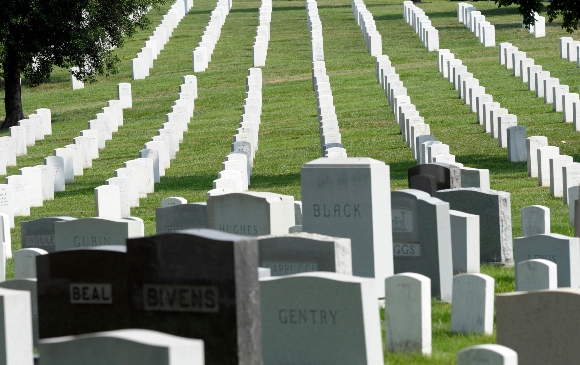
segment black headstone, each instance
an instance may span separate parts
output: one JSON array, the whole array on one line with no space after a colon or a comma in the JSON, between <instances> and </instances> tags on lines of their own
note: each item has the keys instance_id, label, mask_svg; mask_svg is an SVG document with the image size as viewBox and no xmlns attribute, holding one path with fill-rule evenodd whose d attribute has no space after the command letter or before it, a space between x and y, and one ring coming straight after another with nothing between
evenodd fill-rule
<instances>
[{"instance_id":1,"label":"black headstone","mask_svg":"<svg viewBox=\"0 0 580 365\"><path fill-rule=\"evenodd\" d=\"M460 169L452 165L439 163L433 163L431 164L421 164L408 169L408 178L409 188L423 191L428 193L433 197L438 190L457 188L461 188L460 175Z\"/></svg>"},{"instance_id":2,"label":"black headstone","mask_svg":"<svg viewBox=\"0 0 580 365\"><path fill-rule=\"evenodd\" d=\"M126 260L126 248L122 246L100 246L100 247L62 251L36 257L39 328L39 338L48 338L128 328L127 313Z\"/></svg>"},{"instance_id":3,"label":"black headstone","mask_svg":"<svg viewBox=\"0 0 580 365\"><path fill-rule=\"evenodd\" d=\"M130 315L131 327L155 330L183 337L204 340L206 365L241 364L261 364L261 329L258 275L258 245L255 238L235 235L207 229L192 229L178 232L127 240L128 284L130 295Z\"/></svg>"}]
</instances>

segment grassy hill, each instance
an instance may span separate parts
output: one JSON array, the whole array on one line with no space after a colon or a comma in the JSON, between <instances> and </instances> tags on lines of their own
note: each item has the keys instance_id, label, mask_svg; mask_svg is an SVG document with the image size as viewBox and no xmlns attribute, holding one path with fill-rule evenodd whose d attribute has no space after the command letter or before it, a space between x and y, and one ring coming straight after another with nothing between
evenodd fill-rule
<instances>
[{"instance_id":1,"label":"grassy hill","mask_svg":"<svg viewBox=\"0 0 580 365\"><path fill-rule=\"evenodd\" d=\"M94 188L105 183L126 160L137 158L139 149L160 129L178 94L183 75L192 74L191 54L199 41L215 4L214 0L197 0L192 10L181 22L145 80L131 81L131 60L144 44L153 29L139 32L117 51L121 61L118 74L87 85L81 90L70 90L68 71L55 68L51 83L30 89L23 80L23 108L26 116L38 108L51 108L53 121L53 134L29 148L27 156L18 158L18 168L9 168L8 174L17 174L20 167L37 165L56 148L71 143L110 99L116 99L118 82L132 82L133 108L124 112L124 124L100 153L100 158L52 201L45 202L43 207L31 209L31 217L18 217L12 233L13 250L20 249L19 222L47 216L69 215L76 217L94 217ZM389 56L412 100L438 140L449 145L457 161L467 166L490 169L491 188L511 192L513 236L519 237L521 207L540 203L551 209L553 232L572 236L573 230L568 224L568 209L561 198L551 198L549 188L538 187L537 179L527 177L526 163L508 163L506 149L501 149L476 121L476 117L459 99L451 84L437 72L436 53L426 51L416 34L403 20L401 1L366 1L383 39L383 53ZM182 196L190 202L203 201L219 171L239 122L244 98L247 69L252 66L252 49L258 18L259 0L235 0L207 71L197 74L199 97L196 101L195 114L177 156L155 189L131 214L145 220L146 235L155 233L155 209L166 196ZM320 155L316 104L311 82L310 42L304 1L274 0L268 57L263 72L263 109L259 149L256 154L251 189L291 195L300 200L300 167ZM319 0L318 7L323 29L326 66L330 80L343 143L350 157L371 157L390 164L392 189L407 188L407 169L417 164L402 139L381 87L376 83L374 60L367 52L363 36L352 15L350 2L343 0ZM502 106L518 116L518 124L527 127L528 135L543 135L563 153L580 160L579 134L556 113L499 63L497 47L484 48L456 17L456 2L434 1L420 4L439 31L440 47L450 49ZM497 9L493 2L474 2L476 6L496 28L496 43L510 41L570 88L570 92L580 92L577 81L580 71L576 64L559 58L558 38L566 35L558 23L547 24L546 37L537 39L521 27L521 19L515 8ZM430 358L417 355L386 355L387 364L453 364L457 351L465 346L495 341L495 337L454 335L449 332L450 305L433 302L434 353ZM496 292L513 290L513 269L484 266L482 271L496 277ZM157 24L170 5L151 11L152 24Z\"/></svg>"}]
</instances>

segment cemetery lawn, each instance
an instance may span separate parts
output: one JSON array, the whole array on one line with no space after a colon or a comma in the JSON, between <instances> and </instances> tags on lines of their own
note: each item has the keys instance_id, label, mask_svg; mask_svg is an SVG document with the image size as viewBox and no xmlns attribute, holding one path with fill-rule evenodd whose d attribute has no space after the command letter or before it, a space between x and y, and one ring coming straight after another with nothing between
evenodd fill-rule
<instances>
[{"instance_id":1,"label":"cemetery lawn","mask_svg":"<svg viewBox=\"0 0 580 365\"><path fill-rule=\"evenodd\" d=\"M20 167L38 165L57 148L71 143L109 100L117 98L117 83L132 82L133 108L124 111L124 124L89 168L41 208L31 208L31 217L17 217L12 234L13 251L21 248L19 222L50 216L90 217L95 215L94 188L105 183L125 161L136 158L144 143L157 134L178 95L184 75L191 74L191 53L198 43L215 5L215 0L197 0L191 11L181 22L145 80L131 81L131 61L152 32L152 28L139 32L116 52L121 60L118 74L87 84L83 90L71 90L67 70L55 69L50 83L31 89L23 79L23 105L25 116L40 108L52 109L53 134L28 149L28 156L18 157L18 167L8 168L8 175L17 174ZM401 0L366 1L383 39L383 53L389 56L412 100L439 141L448 144L457 161L469 167L489 169L492 189L511 192L513 238L520 235L520 209L537 203L551 208L552 232L570 236L574 233L568 222L568 209L561 198L551 198L548 188L538 186L537 179L527 177L526 163L508 163L506 151L477 124L475 115L457 97L456 91L437 71L436 52L427 52L411 27L403 21ZM181 196L192 202L206 201L205 193L212 188L239 122L244 98L247 69L252 66L252 49L258 18L259 0L234 0L207 71L197 74L199 95L193 118L177 156L153 193L140 201L140 207L132 209L132 215L144 219L146 235L155 234L155 210L167 196ZM316 106L311 79L310 44L304 0L274 0L268 56L263 71L263 112L261 121L259 149L255 158L250 190L292 195L300 201L300 167L320 156L319 137ZM349 157L370 157L390 164L391 190L407 188L407 170L416 164L402 139L381 87L376 83L374 60L367 52L362 34L353 17L350 2L345 0L318 0L318 7L323 29L325 57L343 142ZM580 159L580 135L555 112L499 63L497 47L484 48L472 33L456 20L456 2L434 1L420 4L439 31L440 48L448 48L461 60L493 97L518 118L518 124L526 127L528 136L546 135L550 145L560 147L560 153ZM521 27L521 19L514 7L497 9L493 2L475 2L476 6L496 28L496 44L509 41L570 87L570 92L580 93L580 86L577 82L580 70L575 64L559 58L558 38L566 35L558 22L546 25L546 37L536 39ZM495 336L461 336L450 333L450 305L433 301L433 352L431 356L386 354L386 364L455 364L457 351L471 345L495 342ZM496 293L513 291L513 269L482 265L482 272L496 278ZM157 26L168 5L151 11L151 22ZM9 260L7 277L12 277L13 263Z\"/></svg>"}]
</instances>

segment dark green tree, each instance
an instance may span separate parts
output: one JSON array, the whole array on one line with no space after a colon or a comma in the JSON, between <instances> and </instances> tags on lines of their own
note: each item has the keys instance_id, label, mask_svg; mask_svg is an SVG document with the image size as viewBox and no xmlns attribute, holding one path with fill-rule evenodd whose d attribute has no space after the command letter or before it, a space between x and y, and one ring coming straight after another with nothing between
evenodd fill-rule
<instances>
[{"instance_id":1,"label":"dark green tree","mask_svg":"<svg viewBox=\"0 0 580 365\"><path fill-rule=\"evenodd\" d=\"M2 127L6 128L17 125L18 121L24 118L21 99L21 74L31 86L36 86L48 80L54 66L67 68L75 66L81 70L74 74L79 80L92 81L96 75L108 75L117 71L116 64L120 61L113 52L114 48L122 46L124 39L132 36L137 29L143 29L149 25L149 19L145 16L150 8L163 3L167 0L0 0L0 77L4 79L5 91L4 101L6 117Z\"/></svg>"},{"instance_id":2,"label":"dark green tree","mask_svg":"<svg viewBox=\"0 0 580 365\"><path fill-rule=\"evenodd\" d=\"M580 17L580 0L553 0L545 5L539 0L495 0L498 7L514 5L518 5L518 11L523 17L523 22L527 28L535 22L534 17L534 13L541 14L545 8L548 20L550 23L561 15L562 19L562 28L567 30L567 32L572 33L577 30Z\"/></svg>"}]
</instances>

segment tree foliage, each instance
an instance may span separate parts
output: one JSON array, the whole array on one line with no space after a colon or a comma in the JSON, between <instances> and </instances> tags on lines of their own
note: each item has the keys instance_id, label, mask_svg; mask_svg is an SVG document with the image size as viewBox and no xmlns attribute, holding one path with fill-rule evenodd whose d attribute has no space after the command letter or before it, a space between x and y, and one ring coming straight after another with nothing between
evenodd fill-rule
<instances>
[{"instance_id":1,"label":"tree foliage","mask_svg":"<svg viewBox=\"0 0 580 365\"><path fill-rule=\"evenodd\" d=\"M146 14L151 7L160 5L166 0L0 0L0 77L4 78L6 118L3 128L13 125L23 118L20 96L20 75L24 76L30 85L34 86L49 80L52 69L56 66L67 68L75 66L80 69L74 75L79 79L90 81L97 75L106 75L117 72L116 65L119 61L113 52L114 48L122 46L124 38L132 36L137 29L142 29L150 24Z\"/></svg>"},{"instance_id":2,"label":"tree foliage","mask_svg":"<svg viewBox=\"0 0 580 365\"><path fill-rule=\"evenodd\" d=\"M549 23L561 16L562 18L562 28L567 30L567 32L572 33L577 30L580 16L580 0L553 0L545 6L543 4L540 0L495 0L499 7L505 6L516 5L518 6L518 11L523 17L523 22L527 28L535 23L535 13L541 14L543 9L545 8Z\"/></svg>"}]
</instances>

